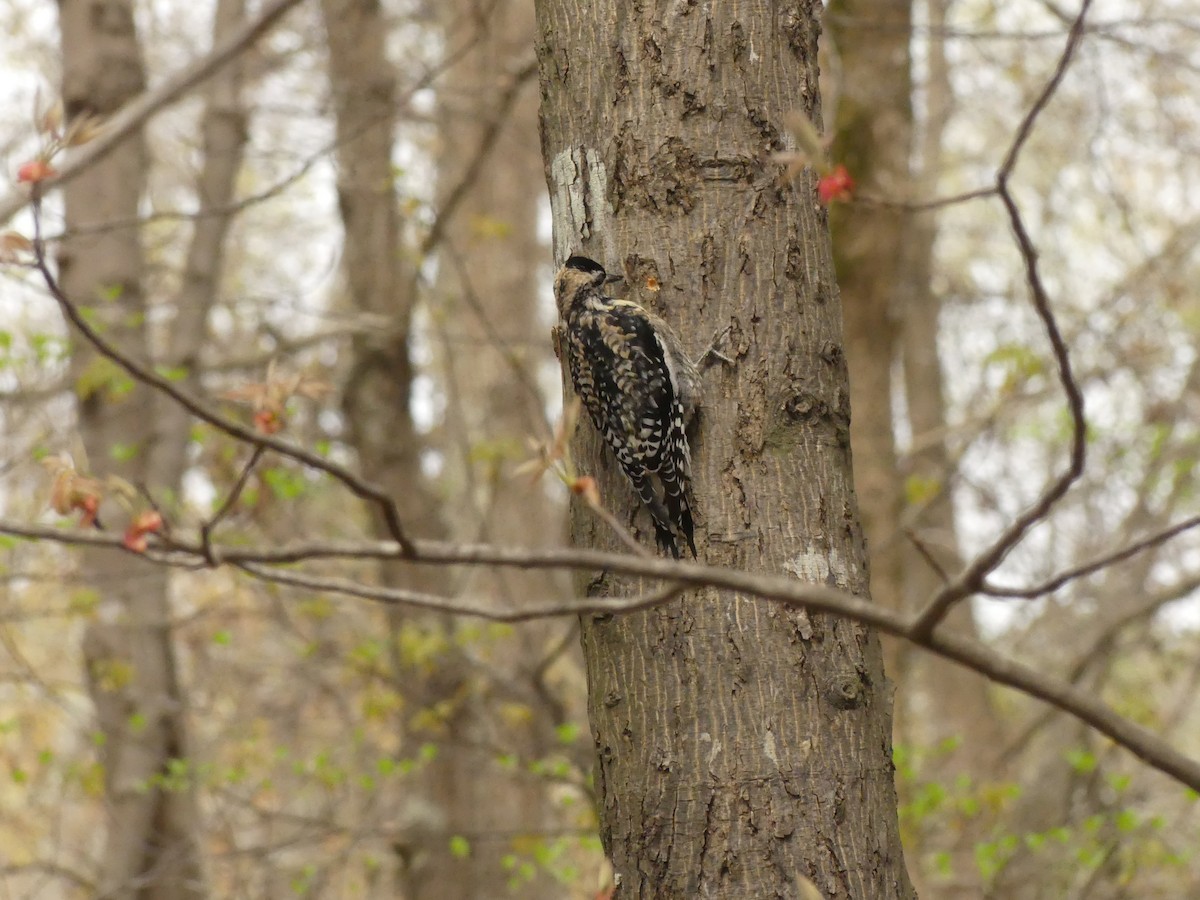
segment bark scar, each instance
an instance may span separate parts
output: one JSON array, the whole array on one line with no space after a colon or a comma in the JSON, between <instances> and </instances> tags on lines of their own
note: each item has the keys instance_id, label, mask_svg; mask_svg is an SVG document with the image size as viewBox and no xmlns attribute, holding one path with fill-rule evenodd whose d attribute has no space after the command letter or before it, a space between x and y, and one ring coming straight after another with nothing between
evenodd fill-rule
<instances>
[{"instance_id":1,"label":"bark scar","mask_svg":"<svg viewBox=\"0 0 1200 900\"><path fill-rule=\"evenodd\" d=\"M556 264L561 264L569 256L592 238L600 238L602 252L594 255L607 260L615 258L613 235L611 227L612 208L609 199L609 182L607 168L599 151L586 147L575 147L560 151L551 162L550 169L552 186L551 205L554 227Z\"/></svg>"}]
</instances>

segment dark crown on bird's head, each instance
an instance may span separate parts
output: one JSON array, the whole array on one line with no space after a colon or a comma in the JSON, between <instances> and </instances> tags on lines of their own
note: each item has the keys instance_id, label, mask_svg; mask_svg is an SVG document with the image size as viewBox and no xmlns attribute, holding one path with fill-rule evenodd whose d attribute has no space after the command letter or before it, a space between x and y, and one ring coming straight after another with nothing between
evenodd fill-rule
<instances>
[{"instance_id":1,"label":"dark crown on bird's head","mask_svg":"<svg viewBox=\"0 0 1200 900\"><path fill-rule=\"evenodd\" d=\"M576 254L569 257L563 266L594 274L605 273L604 267L593 259L579 254Z\"/></svg>"},{"instance_id":2,"label":"dark crown on bird's head","mask_svg":"<svg viewBox=\"0 0 1200 900\"><path fill-rule=\"evenodd\" d=\"M570 256L565 263L564 268L572 269L590 275L594 284L602 284L607 278L607 273L603 266L591 258L579 254Z\"/></svg>"}]
</instances>

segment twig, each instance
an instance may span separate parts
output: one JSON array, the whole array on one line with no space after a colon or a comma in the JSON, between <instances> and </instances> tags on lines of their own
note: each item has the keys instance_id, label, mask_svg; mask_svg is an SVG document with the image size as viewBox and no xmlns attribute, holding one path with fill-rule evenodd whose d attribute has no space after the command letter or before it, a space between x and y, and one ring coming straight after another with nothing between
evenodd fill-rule
<instances>
[{"instance_id":1,"label":"twig","mask_svg":"<svg viewBox=\"0 0 1200 900\"><path fill-rule=\"evenodd\" d=\"M552 435L553 429L546 417L544 410L544 399L541 391L515 353L507 349L506 342L489 315L474 285L468 266L451 242L444 249L455 268L455 273L462 291L462 295L486 335L488 344L497 350L537 411L536 420L539 428L548 439Z\"/></svg>"},{"instance_id":2,"label":"twig","mask_svg":"<svg viewBox=\"0 0 1200 900\"><path fill-rule=\"evenodd\" d=\"M212 76L259 39L286 13L298 4L301 0L272 0L256 18L247 22L212 49L210 53L173 74L157 87L140 95L109 120L96 138L86 144L60 165L56 165L57 172L53 180L45 182L43 187L56 187L64 184L105 156L161 109L171 104ZM0 226L6 223L37 196L12 195L0 203Z\"/></svg>"},{"instance_id":3,"label":"twig","mask_svg":"<svg viewBox=\"0 0 1200 900\"><path fill-rule=\"evenodd\" d=\"M587 506L603 521L611 528L621 542L636 555L649 558L651 556L647 549L636 540L632 535L602 503L587 502Z\"/></svg>"},{"instance_id":4,"label":"twig","mask_svg":"<svg viewBox=\"0 0 1200 900\"><path fill-rule=\"evenodd\" d=\"M1073 373L1068 350L1056 320L1040 275L1036 250L1011 192L1009 182L1021 151L1032 132L1036 120L1061 83L1084 33L1084 21L1093 0L1084 0L1053 75L1019 126L1016 136L997 174L997 191L1008 213L1025 266L1032 302L1050 341L1072 421L1071 452L1068 466L1041 494L1032 506L1016 517L990 547L980 553L954 581L944 587L915 620L911 635L917 642L929 637L954 604L979 590L987 577L1035 524L1044 519L1084 470L1086 451L1086 426L1082 393Z\"/></svg>"},{"instance_id":5,"label":"twig","mask_svg":"<svg viewBox=\"0 0 1200 900\"><path fill-rule=\"evenodd\" d=\"M376 122L370 122L351 134L333 139L321 147L287 175L258 192L222 206L188 212L167 210L142 216L104 221L45 236L48 243L68 237L85 235L161 222L182 221L193 222L216 216L229 216L276 197L305 177L315 166L344 144L354 141ZM443 56L436 65L429 67L396 98L394 105L399 108L409 105L415 95L429 87L443 74L467 56L480 40L477 34L454 51ZM56 185L63 180L60 175L51 185ZM0 206L0 216L6 210L6 206ZM88 164L96 162L93 158Z\"/></svg>"},{"instance_id":6,"label":"twig","mask_svg":"<svg viewBox=\"0 0 1200 900\"><path fill-rule=\"evenodd\" d=\"M250 457L230 492L215 513L200 527L200 538L205 559L212 565L216 565L216 560L213 554L211 536L216 527L233 508L240 497L248 481L250 474L265 452L263 444L254 447Z\"/></svg>"},{"instance_id":7,"label":"twig","mask_svg":"<svg viewBox=\"0 0 1200 900\"><path fill-rule=\"evenodd\" d=\"M487 124L479 140L477 151L462 176L441 205L428 233L420 245L419 253L422 258L432 251L439 244L453 214L482 171L483 166L494 147L496 139L508 118L509 113L526 82L538 72L538 63L536 59L528 62L515 73L510 83L497 102L495 112Z\"/></svg>"},{"instance_id":8,"label":"twig","mask_svg":"<svg viewBox=\"0 0 1200 900\"><path fill-rule=\"evenodd\" d=\"M936 210L976 200L989 198L998 194L998 188L994 186L981 188L927 201L904 201L866 195L857 195L850 203L870 208L883 208L911 212L922 212Z\"/></svg>"},{"instance_id":9,"label":"twig","mask_svg":"<svg viewBox=\"0 0 1200 900\"><path fill-rule=\"evenodd\" d=\"M989 585L985 583L982 587L984 593L997 597L1028 599L1039 597L1057 590L1071 581L1090 575L1170 540L1179 535L1200 525L1200 514L1163 529L1137 542L1088 562L1067 570L1054 577L1032 587L1020 588Z\"/></svg>"},{"instance_id":10,"label":"twig","mask_svg":"<svg viewBox=\"0 0 1200 900\"><path fill-rule=\"evenodd\" d=\"M1111 646L1121 631L1140 620L1146 620L1164 606L1192 593L1200 587L1200 577L1192 577L1158 592L1139 603L1138 608L1127 612L1104 625L1098 634L1090 636L1087 647L1076 654L1073 662L1065 669L1064 678L1073 685L1078 685L1089 669L1095 668L1105 652L1105 648ZM1041 712L1028 723L1015 738L1011 739L996 759L1016 759L1037 732L1052 718L1053 708ZM1094 684L1086 689L1095 692Z\"/></svg>"},{"instance_id":11,"label":"twig","mask_svg":"<svg viewBox=\"0 0 1200 900\"><path fill-rule=\"evenodd\" d=\"M924 560L939 577L943 583L948 583L950 579L948 574L929 549L911 527L904 527L903 532Z\"/></svg>"},{"instance_id":12,"label":"twig","mask_svg":"<svg viewBox=\"0 0 1200 900\"><path fill-rule=\"evenodd\" d=\"M237 563L237 568L260 580L316 591L342 594L372 601L444 613L474 616L501 623L517 623L572 614L630 612L660 605L674 598L687 589L687 584L672 582L654 591L633 597L592 599L580 598L520 608L506 608L487 600L474 600L460 596L449 596L382 586L370 586L350 579L309 574L249 563Z\"/></svg>"}]
</instances>

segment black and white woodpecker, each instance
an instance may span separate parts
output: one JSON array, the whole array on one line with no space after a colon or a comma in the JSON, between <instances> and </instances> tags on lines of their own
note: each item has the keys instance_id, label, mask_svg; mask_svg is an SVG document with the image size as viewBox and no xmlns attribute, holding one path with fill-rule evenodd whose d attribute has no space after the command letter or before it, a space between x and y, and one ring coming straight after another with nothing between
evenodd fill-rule
<instances>
[{"instance_id":1,"label":"black and white woodpecker","mask_svg":"<svg viewBox=\"0 0 1200 900\"><path fill-rule=\"evenodd\" d=\"M621 277L610 277L598 262L578 254L569 258L555 279L555 298L563 329L562 343L575 392L651 516L659 548L679 558L678 536L683 538L695 558L693 515L690 500L690 452L685 430L698 402L699 376L697 367L685 354L676 335L665 322L636 303L610 296L605 285ZM650 476L655 475L661 483L663 494L661 501Z\"/></svg>"}]
</instances>

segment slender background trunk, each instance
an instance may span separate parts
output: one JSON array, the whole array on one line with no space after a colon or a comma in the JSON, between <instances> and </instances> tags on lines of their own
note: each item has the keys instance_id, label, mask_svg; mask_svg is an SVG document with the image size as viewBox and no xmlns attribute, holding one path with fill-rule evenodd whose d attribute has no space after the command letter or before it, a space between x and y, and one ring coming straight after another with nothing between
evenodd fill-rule
<instances>
[{"instance_id":1,"label":"slender background trunk","mask_svg":"<svg viewBox=\"0 0 1200 900\"><path fill-rule=\"evenodd\" d=\"M854 418L852 429L855 469L871 560L873 597L891 607L914 609L929 601L944 581L925 554L946 574L961 570L950 481L954 468L946 444L947 422L938 344L940 301L931 284L937 212L916 213L896 206L850 205L833 214L833 241L844 305ZM866 0L837 0L828 11L843 75L833 155L853 172L864 196L899 200L932 196L941 162L941 138L952 98L940 33L945 23L941 0L929 3L931 21L923 125L919 137L914 121L912 46L913 4ZM987 777L987 763L1000 744L1000 732L982 679L931 656L915 657L905 642L889 640L886 672L897 687L897 735L908 746L937 747L933 779L950 786L958 775L974 781ZM952 849L952 866L960 873L973 870L976 835L967 823L945 839ZM913 447L904 465L897 453L894 396L903 389ZM974 635L975 625L969 603L960 603L943 627Z\"/></svg>"},{"instance_id":2,"label":"slender background trunk","mask_svg":"<svg viewBox=\"0 0 1200 900\"><path fill-rule=\"evenodd\" d=\"M101 734L108 822L100 881L106 896L144 900L206 896L206 888L197 835L200 826L190 785L168 790L154 781L168 774L172 760L187 760L186 708L171 640L167 569L109 553L84 552L80 566L103 597L100 617L86 631L83 650ZM161 433L156 417L146 414L155 401L146 387L131 386L88 348L75 344L70 365L79 392L79 429L90 468L141 483L168 497L178 489L183 459L168 452L179 436ZM84 115L109 116L146 86L131 4L125 0L61 0L59 5L63 56L63 99L68 120ZM144 261L137 226L107 228L61 242L58 259L62 287L75 302L90 309L109 337L144 358L152 357L143 291ZM145 184L146 150L140 133L63 188L67 232L92 224L136 219Z\"/></svg>"},{"instance_id":3,"label":"slender background trunk","mask_svg":"<svg viewBox=\"0 0 1200 900\"><path fill-rule=\"evenodd\" d=\"M853 415L851 428L855 482L869 551L873 600L891 608L901 608L904 601L905 548L901 522L905 492L897 461L892 404L893 371L899 334L898 294L904 279L902 252L911 214L897 207L854 206L836 207L831 215L837 276L842 296ZM841 65L837 121L829 123L834 136L833 157L848 168L865 194L891 196L907 188L913 128L909 43L911 39L911 5L903 0L837 0L829 8L830 31ZM903 682L910 650L903 641L885 639L887 676L895 683Z\"/></svg>"},{"instance_id":4,"label":"slender background trunk","mask_svg":"<svg viewBox=\"0 0 1200 900\"><path fill-rule=\"evenodd\" d=\"M429 315L440 349L447 409L442 442L453 532L461 541L517 542L528 547L562 545L566 509L552 502L542 486L513 475L514 467L530 455L528 440L545 433L545 405L538 374L551 358L539 295L545 284L546 251L536 228L543 189L537 131L537 98L533 51L534 17L532 0L513 0L485 9L471 0L441 5L446 47L456 47L479 28L479 44L448 72L439 87L438 236L438 284ZM551 653L582 683L581 666L561 661L564 638L573 623L532 622L476 642L468 690L463 695L446 752L456 768L446 801L446 816L454 832L472 836L470 855L457 860L445 854L435 896L462 900L495 895L506 856L529 860L568 824L554 800L555 784L528 772L527 765L563 750L554 728L567 717L567 704L550 683L544 662ZM511 607L563 595L570 583L559 572L465 570L457 583L461 594ZM522 898L558 900L565 889L542 867L516 890ZM522 764L503 767L495 759L513 753ZM477 629L477 623L454 621L452 628Z\"/></svg>"}]
</instances>

